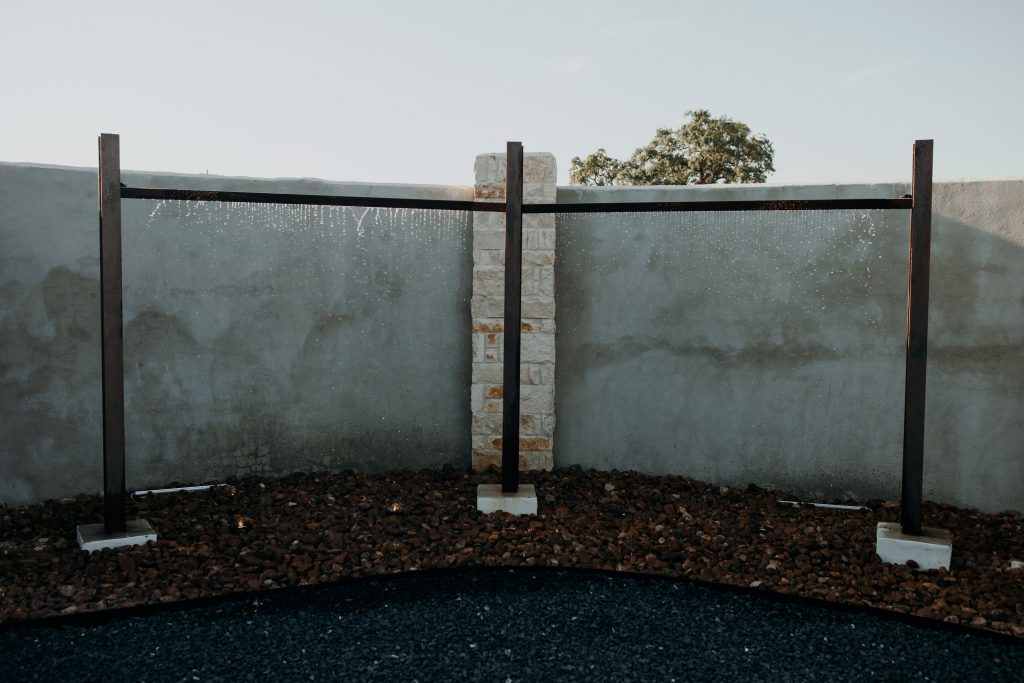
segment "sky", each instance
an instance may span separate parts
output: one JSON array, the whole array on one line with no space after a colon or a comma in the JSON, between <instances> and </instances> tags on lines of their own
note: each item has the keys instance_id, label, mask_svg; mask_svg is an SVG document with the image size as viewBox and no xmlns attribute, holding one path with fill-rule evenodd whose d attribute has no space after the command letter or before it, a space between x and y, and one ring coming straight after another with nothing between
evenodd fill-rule
<instances>
[{"instance_id":1,"label":"sky","mask_svg":"<svg viewBox=\"0 0 1024 683\"><path fill-rule=\"evenodd\" d=\"M935 179L1023 177L1024 173L1024 39L1024 0L755 1L743 2L519 0L334 2L230 0L16 2L0 0L0 160L95 167L99 132L120 133L124 169L265 177L312 177L348 181L469 185L476 154L504 150L506 140L522 140L525 150L556 155L560 184L567 184L570 159L602 148L621 159L650 140L657 128L681 126L687 111L703 108L745 123L774 144L776 170L771 183L819 183L908 180L913 139L935 139Z\"/></svg>"}]
</instances>

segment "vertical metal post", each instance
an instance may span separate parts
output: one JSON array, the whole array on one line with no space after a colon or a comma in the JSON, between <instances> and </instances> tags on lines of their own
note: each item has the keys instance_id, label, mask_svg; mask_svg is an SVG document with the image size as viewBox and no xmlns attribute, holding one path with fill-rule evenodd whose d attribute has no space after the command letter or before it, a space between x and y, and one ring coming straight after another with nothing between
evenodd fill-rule
<instances>
[{"instance_id":1,"label":"vertical metal post","mask_svg":"<svg viewBox=\"0 0 1024 683\"><path fill-rule=\"evenodd\" d=\"M119 136L115 134L101 134L99 141L99 156L98 175L100 246L102 381L103 410L104 498L104 525L107 533L126 532L126 507L123 351L121 189L119 149Z\"/></svg>"},{"instance_id":2,"label":"vertical metal post","mask_svg":"<svg viewBox=\"0 0 1024 683\"><path fill-rule=\"evenodd\" d=\"M502 492L513 493L518 490L519 478L520 365L521 319L522 210L523 194L523 143L509 141L507 145L505 255L504 318L502 466L501 470Z\"/></svg>"},{"instance_id":3,"label":"vertical metal post","mask_svg":"<svg viewBox=\"0 0 1024 683\"><path fill-rule=\"evenodd\" d=\"M902 532L908 535L921 535L921 517L927 345L931 230L933 147L933 140L916 140L913 149L913 178L912 185L913 203L911 212L908 301L907 308L905 410L901 514Z\"/></svg>"}]
</instances>

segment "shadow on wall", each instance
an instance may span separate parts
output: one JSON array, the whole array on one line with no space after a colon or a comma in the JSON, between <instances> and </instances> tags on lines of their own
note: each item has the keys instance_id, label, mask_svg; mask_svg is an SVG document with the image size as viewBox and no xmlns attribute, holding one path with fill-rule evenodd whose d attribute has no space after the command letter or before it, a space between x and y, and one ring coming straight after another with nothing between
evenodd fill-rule
<instances>
[{"instance_id":1,"label":"shadow on wall","mask_svg":"<svg viewBox=\"0 0 1024 683\"><path fill-rule=\"evenodd\" d=\"M469 230L463 223L429 219L420 212L348 209L329 211L284 207L234 209L230 206L213 208L197 222L176 206L163 218L178 230L179 238L167 241L163 229L138 236L138 256L125 278L142 281L148 253L182 267L167 269L164 282L135 291L137 301L158 301L175 315L152 309L141 311L133 321L146 323L125 355L138 363L138 372L126 379L130 390L129 446L146 457L147 476L205 479L236 475L277 475L299 470L412 468L457 463L468 454L468 419L458 404L468 405L468 391L462 391L469 375L468 328L468 279L457 266L469 260L460 232ZM218 226L223 223L246 232L246 245L239 250ZM199 245L208 245L209 256L192 252Z\"/></svg>"},{"instance_id":2,"label":"shadow on wall","mask_svg":"<svg viewBox=\"0 0 1024 683\"><path fill-rule=\"evenodd\" d=\"M560 219L557 262L558 338L556 464L686 475L731 485L759 484L817 498L899 498L902 448L908 226L907 212L839 212L847 215L780 216L779 222L755 225L739 213L699 217L631 216L625 219ZM1024 475L1024 392L1024 256L1020 200L1013 191L1024 183L997 184L995 191L972 182L937 194L933 227L925 486L927 499L988 509L1020 508ZM962 195L980 190L989 195L974 215L986 231L948 217L961 211Z\"/></svg>"},{"instance_id":3,"label":"shadow on wall","mask_svg":"<svg viewBox=\"0 0 1024 683\"><path fill-rule=\"evenodd\" d=\"M0 330L0 411L3 417L0 438L7 452L1 467L0 501L34 501L36 492L53 476L53 467L59 467L66 478L97 482L86 490L97 490L100 482L94 471L102 462L78 457L57 463L50 458L53 451L71 454L94 453L99 430L89 427L101 424L102 414L97 398L100 394L100 360L98 340L100 323L98 257L81 257L72 264L52 267L31 291L20 280L8 279L0 289L5 313ZM43 314L39 320L28 311L30 297L41 301ZM41 398L47 396L59 397L56 405Z\"/></svg>"}]
</instances>

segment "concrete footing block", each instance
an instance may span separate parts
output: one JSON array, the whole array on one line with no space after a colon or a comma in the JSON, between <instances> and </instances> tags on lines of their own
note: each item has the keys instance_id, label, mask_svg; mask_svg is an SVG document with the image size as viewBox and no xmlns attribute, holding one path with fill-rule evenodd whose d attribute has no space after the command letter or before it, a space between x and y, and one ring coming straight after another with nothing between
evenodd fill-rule
<instances>
[{"instance_id":1,"label":"concrete footing block","mask_svg":"<svg viewBox=\"0 0 1024 683\"><path fill-rule=\"evenodd\" d=\"M877 525L876 538L876 551L883 562L898 564L903 564L912 559L920 569L933 569L942 568L949 569L952 552L951 538L948 531L940 529L922 527L920 535L905 535L899 523L882 522Z\"/></svg>"},{"instance_id":2,"label":"concrete footing block","mask_svg":"<svg viewBox=\"0 0 1024 683\"><path fill-rule=\"evenodd\" d=\"M499 511L503 511L519 515L537 514L538 508L537 499L534 484L520 484L516 493L508 493L502 492L500 484L479 484L477 492L477 509L484 513L491 513Z\"/></svg>"},{"instance_id":3,"label":"concrete footing block","mask_svg":"<svg viewBox=\"0 0 1024 683\"><path fill-rule=\"evenodd\" d=\"M140 545L157 540L157 534L148 521L141 519L127 520L126 530L122 532L108 533L103 523L81 525L77 526L77 540L81 549L92 552L106 548Z\"/></svg>"}]
</instances>

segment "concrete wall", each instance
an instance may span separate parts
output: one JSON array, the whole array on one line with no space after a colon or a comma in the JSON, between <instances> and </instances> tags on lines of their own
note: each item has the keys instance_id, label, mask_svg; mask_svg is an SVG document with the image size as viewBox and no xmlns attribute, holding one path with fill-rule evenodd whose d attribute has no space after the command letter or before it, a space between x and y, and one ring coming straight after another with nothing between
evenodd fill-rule
<instances>
[{"instance_id":1,"label":"concrete wall","mask_svg":"<svg viewBox=\"0 0 1024 683\"><path fill-rule=\"evenodd\" d=\"M556 220L556 464L683 474L722 483L772 485L815 497L898 497L901 458L908 212L561 215ZM471 464L473 215L461 213L124 201L127 470L129 488L322 468L371 470ZM0 503L32 502L102 488L96 170L0 163ZM1024 506L1024 180L938 184L935 199L925 481L925 498L990 510ZM559 188L558 202L901 196L906 184L789 187ZM472 199L473 187L394 186L127 173L131 185Z\"/></svg>"},{"instance_id":2,"label":"concrete wall","mask_svg":"<svg viewBox=\"0 0 1024 683\"><path fill-rule=\"evenodd\" d=\"M464 213L211 204L124 200L124 285L127 469L128 489L179 481L198 482L230 476L347 467L365 470L470 463L470 376L471 214ZM102 489L96 170L0 163L0 502L22 503ZM130 185L280 192L355 194L471 200L474 188L345 184L308 180L265 180L127 172L124 179Z\"/></svg>"},{"instance_id":3,"label":"concrete wall","mask_svg":"<svg viewBox=\"0 0 1024 683\"><path fill-rule=\"evenodd\" d=\"M844 212L560 215L557 227L556 292L558 304L556 465L627 469L659 473L679 473L724 484L776 486L814 497L899 497L902 444L904 345L909 211ZM989 510L1024 509L1024 181L938 183L934 200L932 281L924 498ZM644 188L559 188L558 202L857 197L898 197L910 190L906 184L883 185Z\"/></svg>"}]
</instances>

